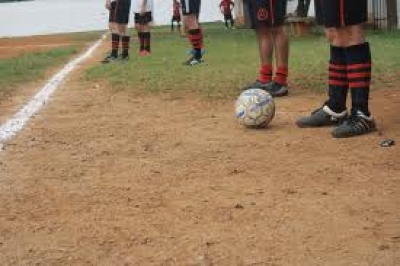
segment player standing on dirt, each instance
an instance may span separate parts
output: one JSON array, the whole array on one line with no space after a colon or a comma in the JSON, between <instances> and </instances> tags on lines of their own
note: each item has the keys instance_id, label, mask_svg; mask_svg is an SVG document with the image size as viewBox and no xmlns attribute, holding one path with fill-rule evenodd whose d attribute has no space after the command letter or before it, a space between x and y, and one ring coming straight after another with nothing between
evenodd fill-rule
<instances>
[{"instance_id":1,"label":"player standing on dirt","mask_svg":"<svg viewBox=\"0 0 400 266\"><path fill-rule=\"evenodd\" d=\"M362 25L367 21L367 0L333 0L327 1L315 0L315 6L317 21L325 26L325 31L327 39L330 45L330 52L328 86L328 100L324 103L322 107L316 110L309 116L301 118L297 122L298 127L314 127L338 125L332 132L332 137L341 138L355 136L365 134L376 130L375 122L370 113L369 106L369 96L371 80L371 72L372 66L371 53L369 44L365 39L365 33ZM352 107L350 115L348 115L346 105L346 100L349 88L351 93Z\"/></svg>"},{"instance_id":2,"label":"player standing on dirt","mask_svg":"<svg viewBox=\"0 0 400 266\"><path fill-rule=\"evenodd\" d=\"M111 53L101 62L105 63L109 63L115 61L118 57L120 42L122 43L122 49L121 60L129 60L129 51L130 37L127 33L127 26L129 22L129 17L131 5L131 0L106 0L106 7L109 11L109 27L111 31Z\"/></svg>"},{"instance_id":3,"label":"player standing on dirt","mask_svg":"<svg viewBox=\"0 0 400 266\"><path fill-rule=\"evenodd\" d=\"M171 21L171 32L175 31L174 30L174 22L177 22L178 31L180 30L181 24L180 26L181 18L181 6L178 0L173 0L173 13Z\"/></svg>"},{"instance_id":4,"label":"player standing on dirt","mask_svg":"<svg viewBox=\"0 0 400 266\"><path fill-rule=\"evenodd\" d=\"M201 4L201 0L181 0L182 13L183 13L184 24L188 33L188 38L193 50L193 55L183 64L190 66L200 64L204 62L202 55L203 41L203 33L201 27L200 27L198 18L200 13Z\"/></svg>"},{"instance_id":5,"label":"player standing on dirt","mask_svg":"<svg viewBox=\"0 0 400 266\"><path fill-rule=\"evenodd\" d=\"M288 95L288 83L289 45L289 38L284 27L284 22L286 14L287 0L281 0L277 1L269 0L255 0L246 2L250 11L252 26L255 29L258 40L261 62L258 79L252 84L244 89L253 88L257 88L265 90L274 97L284 96ZM275 76L273 79L273 56L275 50L276 64Z\"/></svg>"},{"instance_id":6,"label":"player standing on dirt","mask_svg":"<svg viewBox=\"0 0 400 266\"><path fill-rule=\"evenodd\" d=\"M152 0L134 0L134 13L135 27L137 31L138 37L140 41L140 47L139 54L142 56L146 56L151 54L151 41L150 22L152 22L152 11L153 5Z\"/></svg>"},{"instance_id":7,"label":"player standing on dirt","mask_svg":"<svg viewBox=\"0 0 400 266\"><path fill-rule=\"evenodd\" d=\"M222 0L220 3L219 7L221 11L221 12L224 16L224 20L226 29L230 29L229 28L228 20L230 23L230 27L233 28L234 28L234 21L232 13L232 11L234 7L234 2L233 2L230 0Z\"/></svg>"}]
</instances>

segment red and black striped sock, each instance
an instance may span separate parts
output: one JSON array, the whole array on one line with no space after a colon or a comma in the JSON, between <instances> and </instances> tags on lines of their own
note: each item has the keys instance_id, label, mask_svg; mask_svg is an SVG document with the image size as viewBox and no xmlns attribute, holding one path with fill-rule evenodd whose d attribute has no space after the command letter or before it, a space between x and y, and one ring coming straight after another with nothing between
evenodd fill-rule
<instances>
[{"instance_id":1,"label":"red and black striped sock","mask_svg":"<svg viewBox=\"0 0 400 266\"><path fill-rule=\"evenodd\" d=\"M194 57L200 59L198 58L202 58L202 55L201 50L203 47L203 36L202 31L199 27L199 29L192 29L188 31L188 37L193 49L194 49L195 52Z\"/></svg>"},{"instance_id":2,"label":"red and black striped sock","mask_svg":"<svg viewBox=\"0 0 400 266\"><path fill-rule=\"evenodd\" d=\"M365 115L370 116L369 107L369 96L371 80L372 64L370 47L368 42L365 43L348 47L347 47L346 51L347 65L347 72L349 84L349 87L351 91L352 103L352 111L361 110Z\"/></svg>"},{"instance_id":3,"label":"red and black striped sock","mask_svg":"<svg viewBox=\"0 0 400 266\"><path fill-rule=\"evenodd\" d=\"M138 37L140 45L140 51L143 51L145 48L145 42L143 34L143 32L138 32Z\"/></svg>"},{"instance_id":4,"label":"red and black striped sock","mask_svg":"<svg viewBox=\"0 0 400 266\"><path fill-rule=\"evenodd\" d=\"M262 83L264 83L264 84L269 82L272 81L272 76L273 68L271 64L264 64L260 66L259 76L258 80Z\"/></svg>"},{"instance_id":5,"label":"red and black striped sock","mask_svg":"<svg viewBox=\"0 0 400 266\"><path fill-rule=\"evenodd\" d=\"M128 56L129 54L130 40L130 36L122 36L122 44L123 56Z\"/></svg>"},{"instance_id":6,"label":"red and black striped sock","mask_svg":"<svg viewBox=\"0 0 400 266\"><path fill-rule=\"evenodd\" d=\"M346 102L348 91L347 70L346 61L346 57L345 48L341 47L331 46L330 49L329 74L328 91L329 100L328 101L328 107L333 111L339 113L343 112L346 108Z\"/></svg>"},{"instance_id":7,"label":"red and black striped sock","mask_svg":"<svg viewBox=\"0 0 400 266\"><path fill-rule=\"evenodd\" d=\"M149 53L151 50L151 33L149 32L143 32L144 46L144 50L148 51Z\"/></svg>"},{"instance_id":8,"label":"red and black striped sock","mask_svg":"<svg viewBox=\"0 0 400 266\"><path fill-rule=\"evenodd\" d=\"M276 71L275 74L274 81L279 84L283 86L287 86L288 71L288 67L284 66L278 66Z\"/></svg>"},{"instance_id":9,"label":"red and black striped sock","mask_svg":"<svg viewBox=\"0 0 400 266\"><path fill-rule=\"evenodd\" d=\"M115 33L112 33L111 37L112 47L111 56L116 57L118 56L119 45L120 43L120 35Z\"/></svg>"}]
</instances>

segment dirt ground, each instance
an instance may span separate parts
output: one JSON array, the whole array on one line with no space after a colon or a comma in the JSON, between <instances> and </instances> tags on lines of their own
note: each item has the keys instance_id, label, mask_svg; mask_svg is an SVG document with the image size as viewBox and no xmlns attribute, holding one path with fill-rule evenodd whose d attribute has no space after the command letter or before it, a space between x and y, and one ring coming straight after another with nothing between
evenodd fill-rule
<instances>
[{"instance_id":1,"label":"dirt ground","mask_svg":"<svg viewBox=\"0 0 400 266\"><path fill-rule=\"evenodd\" d=\"M77 45L82 44L82 41L75 41L71 40L71 35L64 34L62 35L54 35L34 36L30 37L8 38L0 38L0 59L8 58L20 55L27 52L36 51L44 51L59 47L67 47L75 44Z\"/></svg>"},{"instance_id":2,"label":"dirt ground","mask_svg":"<svg viewBox=\"0 0 400 266\"><path fill-rule=\"evenodd\" d=\"M234 119L232 101L207 101L192 95L153 95L114 89L104 84L90 84L82 80L78 69L54 96L52 100L0 154L0 265L148 265L231 266L235 265L296 266L400 266L400 154L398 145L390 148L381 148L378 143L385 138L400 140L400 104L399 89L374 91L372 95L372 109L379 126L379 132L358 138L339 140L330 137L330 129L297 129L294 121L322 102L323 96L293 90L290 97L276 100L277 114L269 128L262 130L250 130L240 127ZM97 62L103 54L101 50L84 67Z\"/></svg>"}]
</instances>

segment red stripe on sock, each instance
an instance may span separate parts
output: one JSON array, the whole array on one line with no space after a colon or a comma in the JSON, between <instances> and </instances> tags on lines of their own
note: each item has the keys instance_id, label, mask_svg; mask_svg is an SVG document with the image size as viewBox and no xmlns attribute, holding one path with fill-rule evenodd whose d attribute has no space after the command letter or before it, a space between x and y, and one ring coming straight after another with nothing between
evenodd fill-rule
<instances>
[{"instance_id":1,"label":"red stripe on sock","mask_svg":"<svg viewBox=\"0 0 400 266\"><path fill-rule=\"evenodd\" d=\"M276 72L275 75L274 81L279 84L282 85L286 86L287 84L288 68L286 67L278 67Z\"/></svg>"},{"instance_id":2,"label":"red stripe on sock","mask_svg":"<svg viewBox=\"0 0 400 266\"><path fill-rule=\"evenodd\" d=\"M345 81L334 80L330 79L329 81L329 85L336 86L348 86L348 83Z\"/></svg>"},{"instance_id":3,"label":"red stripe on sock","mask_svg":"<svg viewBox=\"0 0 400 266\"><path fill-rule=\"evenodd\" d=\"M368 68L372 67L372 64L370 63L364 63L362 64L354 64L348 65L347 69L350 70L360 69L364 68Z\"/></svg>"},{"instance_id":4,"label":"red stripe on sock","mask_svg":"<svg viewBox=\"0 0 400 266\"><path fill-rule=\"evenodd\" d=\"M329 68L337 70L347 70L347 69L346 65L338 65L330 63L329 66Z\"/></svg>"},{"instance_id":5,"label":"red stripe on sock","mask_svg":"<svg viewBox=\"0 0 400 266\"><path fill-rule=\"evenodd\" d=\"M348 78L352 79L353 78L367 78L371 77L371 73L367 72L362 72L358 73L350 73L348 74Z\"/></svg>"},{"instance_id":6,"label":"red stripe on sock","mask_svg":"<svg viewBox=\"0 0 400 266\"><path fill-rule=\"evenodd\" d=\"M370 85L370 82L350 82L349 85L350 88L364 88L368 89Z\"/></svg>"}]
</instances>

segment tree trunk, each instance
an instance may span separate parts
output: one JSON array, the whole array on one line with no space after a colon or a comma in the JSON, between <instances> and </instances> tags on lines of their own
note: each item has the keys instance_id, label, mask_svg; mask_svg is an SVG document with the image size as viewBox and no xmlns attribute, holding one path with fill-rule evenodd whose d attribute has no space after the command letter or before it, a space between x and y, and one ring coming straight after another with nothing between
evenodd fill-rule
<instances>
[{"instance_id":1,"label":"tree trunk","mask_svg":"<svg viewBox=\"0 0 400 266\"><path fill-rule=\"evenodd\" d=\"M301 17L307 17L308 11L310 4L311 0L298 0L298 4L295 12L296 16Z\"/></svg>"},{"instance_id":2,"label":"tree trunk","mask_svg":"<svg viewBox=\"0 0 400 266\"><path fill-rule=\"evenodd\" d=\"M387 24L388 28L397 28L398 24L397 7L397 0L387 0L386 7L387 5L387 17L388 19Z\"/></svg>"}]
</instances>

